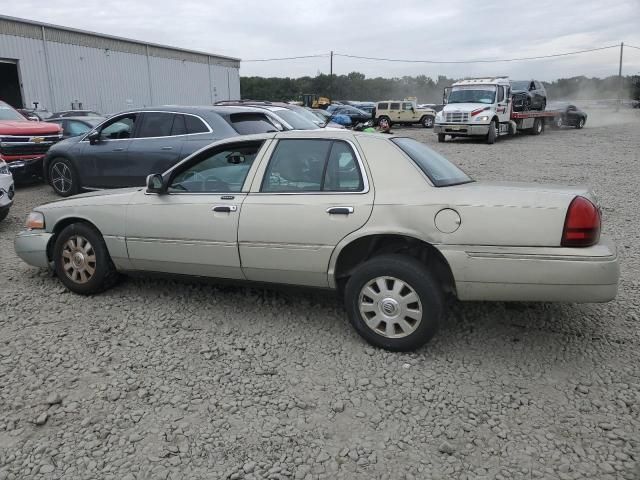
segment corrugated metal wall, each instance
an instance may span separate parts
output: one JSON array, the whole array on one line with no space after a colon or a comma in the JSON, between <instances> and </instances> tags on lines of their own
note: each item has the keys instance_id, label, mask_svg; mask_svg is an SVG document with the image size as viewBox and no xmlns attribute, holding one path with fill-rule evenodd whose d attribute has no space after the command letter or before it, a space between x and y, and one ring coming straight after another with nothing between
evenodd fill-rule
<instances>
[{"instance_id":1,"label":"corrugated metal wall","mask_svg":"<svg viewBox=\"0 0 640 480\"><path fill-rule=\"evenodd\" d=\"M131 108L163 104L192 105L212 104L215 100L240 99L239 63L202 54L108 38L55 28L43 27L0 19L0 59L17 60L25 106L29 107L37 100L41 107L52 111L70 109L72 102L82 102L83 108L108 113L114 113Z\"/></svg>"}]
</instances>

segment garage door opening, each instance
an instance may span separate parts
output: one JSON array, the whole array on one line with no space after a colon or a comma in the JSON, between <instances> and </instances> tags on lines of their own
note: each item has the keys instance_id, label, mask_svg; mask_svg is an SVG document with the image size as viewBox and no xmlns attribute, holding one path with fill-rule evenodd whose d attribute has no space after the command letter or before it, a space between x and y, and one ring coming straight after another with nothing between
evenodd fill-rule
<instances>
[{"instance_id":1,"label":"garage door opening","mask_svg":"<svg viewBox=\"0 0 640 480\"><path fill-rule=\"evenodd\" d=\"M0 100L4 101L15 108L23 108L23 100L21 90L17 63L4 61L0 60Z\"/></svg>"}]
</instances>

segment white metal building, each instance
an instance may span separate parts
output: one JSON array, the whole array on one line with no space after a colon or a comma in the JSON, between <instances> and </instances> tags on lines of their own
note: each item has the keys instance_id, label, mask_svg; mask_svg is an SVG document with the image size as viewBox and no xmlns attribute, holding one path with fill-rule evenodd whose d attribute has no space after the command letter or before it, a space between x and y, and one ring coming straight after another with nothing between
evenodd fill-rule
<instances>
[{"instance_id":1,"label":"white metal building","mask_svg":"<svg viewBox=\"0 0 640 480\"><path fill-rule=\"evenodd\" d=\"M16 107L33 108L33 102L39 102L39 107L50 111L67 110L73 108L95 110L102 113L114 113L131 108L155 105L208 105L220 100L240 99L239 59L194 51L169 47L0 15L0 99Z\"/></svg>"}]
</instances>

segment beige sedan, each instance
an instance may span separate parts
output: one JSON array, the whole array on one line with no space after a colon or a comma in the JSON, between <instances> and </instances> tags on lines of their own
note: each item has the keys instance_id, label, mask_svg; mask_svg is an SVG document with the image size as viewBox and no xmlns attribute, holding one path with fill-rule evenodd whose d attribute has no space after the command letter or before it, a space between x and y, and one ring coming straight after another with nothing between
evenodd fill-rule
<instances>
[{"instance_id":1,"label":"beige sedan","mask_svg":"<svg viewBox=\"0 0 640 480\"><path fill-rule=\"evenodd\" d=\"M392 350L413 350L432 338L444 316L446 294L462 300L606 302L616 297L619 269L615 245L600 235L600 213L592 193L586 188L529 184L476 182L436 152L413 139L359 132L317 130L256 135L220 141L198 151L165 173L149 175L146 187L88 193L40 206L29 215L26 228L15 240L16 253L30 265L53 268L61 282L73 292L92 295L113 285L121 272L144 271L308 286L335 289L342 295L352 326L370 343Z\"/></svg>"}]
</instances>

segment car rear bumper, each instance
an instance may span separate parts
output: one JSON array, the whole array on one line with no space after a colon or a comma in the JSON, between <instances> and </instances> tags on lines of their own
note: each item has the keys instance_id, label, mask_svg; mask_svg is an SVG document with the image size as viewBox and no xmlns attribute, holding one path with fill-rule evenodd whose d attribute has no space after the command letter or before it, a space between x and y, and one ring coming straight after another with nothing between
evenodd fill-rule
<instances>
[{"instance_id":1,"label":"car rear bumper","mask_svg":"<svg viewBox=\"0 0 640 480\"><path fill-rule=\"evenodd\" d=\"M24 261L30 265L43 268L48 268L50 264L47 253L47 248L52 234L44 231L26 230L18 233L14 241L14 246L16 254Z\"/></svg>"},{"instance_id":2,"label":"car rear bumper","mask_svg":"<svg viewBox=\"0 0 640 480\"><path fill-rule=\"evenodd\" d=\"M551 248L442 246L440 250L448 261L455 279L457 295L460 300L505 301L542 301L587 303L604 302L614 299L617 293L619 274L619 263L615 245L609 240L603 238L599 244L588 248Z\"/></svg>"},{"instance_id":3,"label":"car rear bumper","mask_svg":"<svg viewBox=\"0 0 640 480\"><path fill-rule=\"evenodd\" d=\"M479 136L488 134L489 126L488 124L484 125L453 124L445 124L439 123L434 125L434 133L442 133L452 135L458 135Z\"/></svg>"},{"instance_id":4,"label":"car rear bumper","mask_svg":"<svg viewBox=\"0 0 640 480\"><path fill-rule=\"evenodd\" d=\"M13 176L14 181L17 183L29 182L43 178L43 160L44 156L40 156L35 158L22 159L18 160L11 160L7 159L7 165Z\"/></svg>"}]
</instances>

